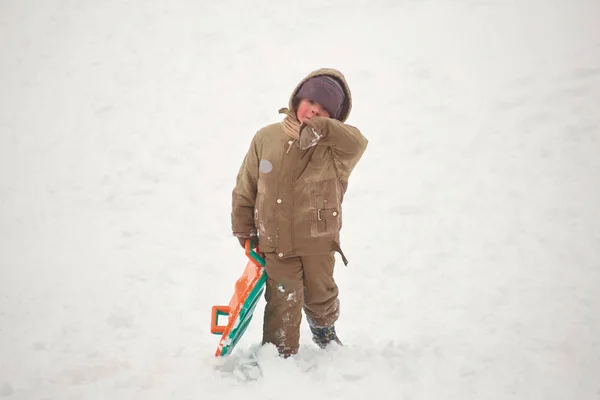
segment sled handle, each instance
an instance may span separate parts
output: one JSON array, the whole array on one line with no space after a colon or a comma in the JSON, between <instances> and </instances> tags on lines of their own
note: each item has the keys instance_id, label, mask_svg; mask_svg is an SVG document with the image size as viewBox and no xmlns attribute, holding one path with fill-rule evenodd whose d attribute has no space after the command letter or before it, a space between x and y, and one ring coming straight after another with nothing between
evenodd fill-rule
<instances>
[{"instance_id":1,"label":"sled handle","mask_svg":"<svg viewBox=\"0 0 600 400\"><path fill-rule=\"evenodd\" d=\"M219 325L218 321L220 316L229 316L230 311L229 306L212 306L211 329L211 333L218 335L222 335L226 329L226 325Z\"/></svg>"},{"instance_id":2,"label":"sled handle","mask_svg":"<svg viewBox=\"0 0 600 400\"><path fill-rule=\"evenodd\" d=\"M247 239L245 243L245 252L248 257L257 262L257 263L263 267L265 267L265 263L266 264L264 259L259 252L261 251L258 247L258 243L256 247L257 251L254 251L252 239Z\"/></svg>"}]
</instances>

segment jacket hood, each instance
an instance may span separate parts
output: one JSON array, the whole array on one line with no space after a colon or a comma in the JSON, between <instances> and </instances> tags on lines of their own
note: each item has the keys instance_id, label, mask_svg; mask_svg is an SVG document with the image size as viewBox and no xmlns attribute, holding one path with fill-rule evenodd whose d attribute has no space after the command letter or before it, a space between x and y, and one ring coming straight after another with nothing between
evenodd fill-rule
<instances>
[{"instance_id":1,"label":"jacket hood","mask_svg":"<svg viewBox=\"0 0 600 400\"><path fill-rule=\"evenodd\" d=\"M337 80L341 85L345 95L344 101L338 118L341 122L345 122L349 116L351 110L352 104L351 92L343 74L339 70L324 68L312 72L299 82L291 94L288 107L291 113L295 118L296 114L296 110L294 106L294 99L303 84L308 80L314 77L324 75L329 76Z\"/></svg>"}]
</instances>

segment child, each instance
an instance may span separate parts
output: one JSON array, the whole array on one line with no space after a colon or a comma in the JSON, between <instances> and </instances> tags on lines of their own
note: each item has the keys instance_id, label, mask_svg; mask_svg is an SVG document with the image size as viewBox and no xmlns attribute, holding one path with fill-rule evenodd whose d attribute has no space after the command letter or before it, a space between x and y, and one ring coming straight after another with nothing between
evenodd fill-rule
<instances>
[{"instance_id":1,"label":"child","mask_svg":"<svg viewBox=\"0 0 600 400\"><path fill-rule=\"evenodd\" d=\"M351 108L351 93L343 75L338 70L321 69L311 73L298 84L291 96L288 109L279 110L287 115L282 122L264 127L255 134L238 174L232 202L232 231L243 246L247 238L258 239L260 251L265 254L267 275L263 335L263 343L273 343L284 358L298 352L302 309L304 309L315 343L323 349L332 342L341 343L335 331L334 325L339 315L338 288L333 278L334 262L334 251L338 251L347 265L339 243L339 234L342 224L342 202L350 174L366 149L368 141L356 128L342 123L348 118Z\"/></svg>"}]
</instances>

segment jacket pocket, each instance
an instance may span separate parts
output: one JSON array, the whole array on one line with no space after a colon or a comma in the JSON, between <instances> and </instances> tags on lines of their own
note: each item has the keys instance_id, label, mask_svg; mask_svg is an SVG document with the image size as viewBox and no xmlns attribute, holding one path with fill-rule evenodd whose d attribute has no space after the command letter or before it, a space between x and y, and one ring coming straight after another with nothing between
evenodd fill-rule
<instances>
[{"instance_id":1,"label":"jacket pocket","mask_svg":"<svg viewBox=\"0 0 600 400\"><path fill-rule=\"evenodd\" d=\"M270 246L276 246L276 235L273 234L274 228L272 224L273 217L266 214L269 211L265 209L265 188L263 183L259 181L254 211L254 220L255 226L258 231L260 240L262 245L266 244Z\"/></svg>"},{"instance_id":2,"label":"jacket pocket","mask_svg":"<svg viewBox=\"0 0 600 400\"><path fill-rule=\"evenodd\" d=\"M331 179L314 183L313 190L310 191L309 200L310 226L311 237L316 237L334 235L340 231L342 223L341 196L341 189L337 179Z\"/></svg>"},{"instance_id":3,"label":"jacket pocket","mask_svg":"<svg viewBox=\"0 0 600 400\"><path fill-rule=\"evenodd\" d=\"M263 218L264 200L264 193L257 193L257 194L254 211L254 219L256 228L260 231L264 231L264 222Z\"/></svg>"}]
</instances>

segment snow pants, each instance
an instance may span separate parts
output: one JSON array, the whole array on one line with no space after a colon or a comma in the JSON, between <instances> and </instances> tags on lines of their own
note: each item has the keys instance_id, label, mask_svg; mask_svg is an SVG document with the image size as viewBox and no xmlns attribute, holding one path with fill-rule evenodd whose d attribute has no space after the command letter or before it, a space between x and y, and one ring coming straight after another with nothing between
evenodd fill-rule
<instances>
[{"instance_id":1,"label":"snow pants","mask_svg":"<svg viewBox=\"0 0 600 400\"><path fill-rule=\"evenodd\" d=\"M279 353L285 355L294 354L298 351L302 313L303 308L310 325L318 327L331 326L337 321L339 314L338 288L333 277L335 260L333 252L327 254L286 258L279 258L276 253L265 253L267 277L265 295L266 303L264 316L263 335L263 343L271 343L277 346Z\"/></svg>"}]
</instances>

